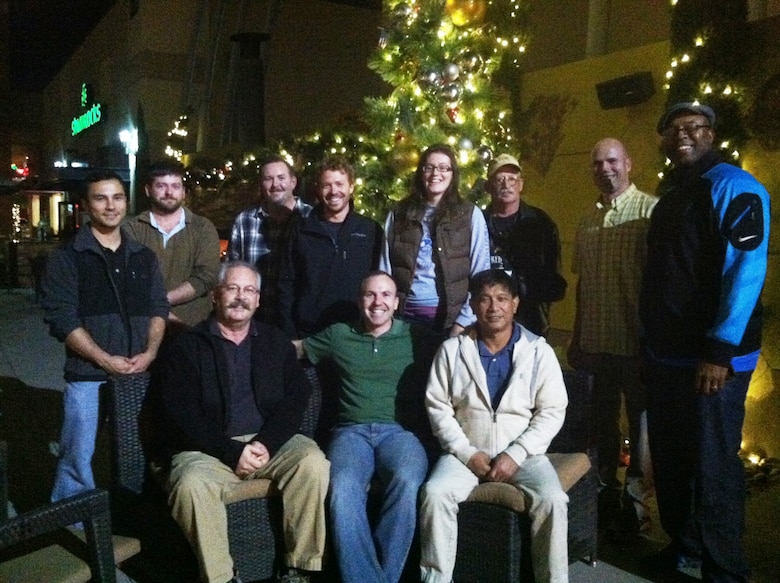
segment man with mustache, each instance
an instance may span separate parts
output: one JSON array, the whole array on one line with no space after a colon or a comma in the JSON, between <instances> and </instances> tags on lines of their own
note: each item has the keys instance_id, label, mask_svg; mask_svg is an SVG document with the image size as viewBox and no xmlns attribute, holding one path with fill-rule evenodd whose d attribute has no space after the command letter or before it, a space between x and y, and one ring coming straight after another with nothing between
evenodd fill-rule
<instances>
[{"instance_id":1,"label":"man with mustache","mask_svg":"<svg viewBox=\"0 0 780 583\"><path fill-rule=\"evenodd\" d=\"M278 325L279 321L277 297L280 260L285 248L285 237L291 222L295 217L308 217L312 207L293 195L299 182L293 168L281 155L273 155L261 161L259 179L260 205L243 211L235 219L231 233L228 248L228 259L245 261L256 266L261 274L263 285L261 292L261 300L256 317L265 322Z\"/></svg>"},{"instance_id":2,"label":"man with mustache","mask_svg":"<svg viewBox=\"0 0 780 583\"><path fill-rule=\"evenodd\" d=\"M521 301L515 319L529 330L543 336L547 334L550 324L550 303L563 299L567 284L560 272L560 241L557 227L551 218L541 209L527 204L522 198L524 182L520 165L516 158L508 154L497 155L489 167L486 189L491 196L491 203L484 212L490 238L491 269L503 269L517 280Z\"/></svg>"},{"instance_id":3,"label":"man with mustache","mask_svg":"<svg viewBox=\"0 0 780 583\"><path fill-rule=\"evenodd\" d=\"M324 504L329 482L329 463L314 441L295 432L301 423L311 391L289 340L277 329L252 318L259 304L260 275L255 266L239 261L222 264L213 294L214 314L190 330L183 331L164 346L151 383L160 409L162 435L170 469L166 482L173 514L196 553L203 583L238 581L229 552L227 516L222 494L241 480L270 478L280 490L284 507L283 524L286 546L285 560L290 571L279 580L289 583L308 582L308 571L321 571L325 544L325 519Z\"/></svg>"},{"instance_id":4,"label":"man with mustache","mask_svg":"<svg viewBox=\"0 0 780 583\"><path fill-rule=\"evenodd\" d=\"M128 232L137 240L154 251L160 262L171 310L169 321L192 326L205 318L212 309L208 294L215 284L220 258L219 238L216 229L210 220L194 213L184 206L186 195L183 165L172 160L164 160L152 164L148 170L145 190L151 209L141 213L127 223Z\"/></svg>"},{"instance_id":5,"label":"man with mustache","mask_svg":"<svg viewBox=\"0 0 780 583\"><path fill-rule=\"evenodd\" d=\"M339 156L327 158L320 163L316 172L316 187L318 204L309 216L295 221L292 225L280 269L279 294L279 309L282 328L291 339L300 339L317 332L336 322L347 322L358 318L357 302L362 279L378 265L382 242L382 228L377 222L354 211L352 198L355 187L355 171L347 160Z\"/></svg>"}]
</instances>

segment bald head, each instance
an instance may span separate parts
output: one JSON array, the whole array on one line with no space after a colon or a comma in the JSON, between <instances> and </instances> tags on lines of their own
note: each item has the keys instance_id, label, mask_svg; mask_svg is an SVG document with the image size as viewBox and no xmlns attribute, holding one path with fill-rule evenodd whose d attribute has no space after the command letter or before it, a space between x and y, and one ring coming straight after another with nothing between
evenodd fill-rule
<instances>
[{"instance_id":1,"label":"bald head","mask_svg":"<svg viewBox=\"0 0 780 583\"><path fill-rule=\"evenodd\" d=\"M594 147L591 154L591 167L594 183L605 201L611 201L625 191L631 184L630 178L631 160L623 143L613 138L605 138L598 142Z\"/></svg>"}]
</instances>

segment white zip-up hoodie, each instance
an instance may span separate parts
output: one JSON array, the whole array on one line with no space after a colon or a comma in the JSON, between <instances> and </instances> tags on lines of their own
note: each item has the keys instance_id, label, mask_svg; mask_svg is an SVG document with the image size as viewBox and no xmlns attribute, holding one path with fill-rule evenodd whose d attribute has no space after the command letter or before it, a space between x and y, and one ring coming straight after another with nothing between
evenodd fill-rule
<instances>
[{"instance_id":1,"label":"white zip-up hoodie","mask_svg":"<svg viewBox=\"0 0 780 583\"><path fill-rule=\"evenodd\" d=\"M426 405L432 429L444 450L454 455L465 464L478 451L483 451L492 458L504 451L519 465L529 456L544 454L563 424L568 398L560 365L554 352L544 339L523 328L512 354L512 370L507 388L497 408L492 407L485 373L479 355L475 329L471 328L459 336L445 340L436 354L426 389Z\"/></svg>"}]
</instances>

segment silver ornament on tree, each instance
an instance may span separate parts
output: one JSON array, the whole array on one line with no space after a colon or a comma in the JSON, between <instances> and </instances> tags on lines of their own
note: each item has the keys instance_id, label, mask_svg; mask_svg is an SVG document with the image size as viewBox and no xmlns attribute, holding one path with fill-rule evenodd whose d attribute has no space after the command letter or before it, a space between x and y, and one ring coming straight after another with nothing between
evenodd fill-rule
<instances>
[{"instance_id":1,"label":"silver ornament on tree","mask_svg":"<svg viewBox=\"0 0 780 583\"><path fill-rule=\"evenodd\" d=\"M483 59L479 54L468 49L460 54L457 59L457 64L463 72L471 74L478 73L481 69L483 65Z\"/></svg>"},{"instance_id":2,"label":"silver ornament on tree","mask_svg":"<svg viewBox=\"0 0 780 583\"><path fill-rule=\"evenodd\" d=\"M461 138L458 144L460 149L463 150L471 150L473 147L473 142L470 138L466 137L462 137L464 138Z\"/></svg>"},{"instance_id":3,"label":"silver ornament on tree","mask_svg":"<svg viewBox=\"0 0 780 583\"><path fill-rule=\"evenodd\" d=\"M460 67L456 63L452 62L447 62L444 66L441 73L442 79L446 82L451 82L457 80L460 74Z\"/></svg>"},{"instance_id":4,"label":"silver ornament on tree","mask_svg":"<svg viewBox=\"0 0 780 583\"><path fill-rule=\"evenodd\" d=\"M493 152L491 148L483 145L477 149L477 154L479 158L483 163L488 164L493 158Z\"/></svg>"},{"instance_id":5,"label":"silver ornament on tree","mask_svg":"<svg viewBox=\"0 0 780 583\"><path fill-rule=\"evenodd\" d=\"M395 6L392 12L392 17L395 22L399 23L406 23L410 20L414 13L412 6L406 3L402 2Z\"/></svg>"},{"instance_id":6,"label":"silver ornament on tree","mask_svg":"<svg viewBox=\"0 0 780 583\"><path fill-rule=\"evenodd\" d=\"M442 82L441 74L437 71L432 69L423 69L418 73L417 82L421 89L430 91L440 86Z\"/></svg>"},{"instance_id":7,"label":"silver ornament on tree","mask_svg":"<svg viewBox=\"0 0 780 583\"><path fill-rule=\"evenodd\" d=\"M461 85L457 82L453 82L445 84L441 88L439 94L442 99L448 103L453 104L458 103L460 99L462 94L462 90Z\"/></svg>"}]
</instances>

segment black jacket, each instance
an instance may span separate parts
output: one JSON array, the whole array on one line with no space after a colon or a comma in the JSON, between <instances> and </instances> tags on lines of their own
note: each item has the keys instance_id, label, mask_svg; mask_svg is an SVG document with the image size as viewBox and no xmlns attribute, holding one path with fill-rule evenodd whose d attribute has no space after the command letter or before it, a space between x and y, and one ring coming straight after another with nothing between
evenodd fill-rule
<instances>
[{"instance_id":1,"label":"black jacket","mask_svg":"<svg viewBox=\"0 0 780 583\"><path fill-rule=\"evenodd\" d=\"M226 432L230 416L228 368L220 338L210 333L210 318L188 330L184 331L165 343L153 367L152 388L152 403L160 412L162 422L156 430L161 431L165 446L165 454L169 456L180 451L200 451L217 458L234 470L245 444L232 439ZM263 444L272 456L298 431L312 390L300 366L292 344L279 329L255 321L256 333L251 336L251 379L255 402L265 422L253 439Z\"/></svg>"},{"instance_id":2,"label":"black jacket","mask_svg":"<svg viewBox=\"0 0 780 583\"><path fill-rule=\"evenodd\" d=\"M522 203L512 227L504 231L499 231L488 207L484 212L490 237L491 253L491 267L511 271L517 281L521 299L516 318L521 324L536 334L544 335L549 327L549 307L551 302L563 299L567 286L567 282L560 273L560 262L561 248L557 226L545 212L536 207Z\"/></svg>"},{"instance_id":3,"label":"black jacket","mask_svg":"<svg viewBox=\"0 0 780 583\"><path fill-rule=\"evenodd\" d=\"M281 327L290 338L301 338L317 332L336 322L345 322L359 319L357 304L361 280L378 266L382 242L382 228L378 223L353 211L348 214L335 241L326 230L317 208L307 217L297 217L290 230L285 254L280 267L279 294L279 308Z\"/></svg>"},{"instance_id":4,"label":"black jacket","mask_svg":"<svg viewBox=\"0 0 780 583\"><path fill-rule=\"evenodd\" d=\"M64 342L68 335L78 328L84 328L99 347L111 355L134 356L146 350L151 319L156 316L167 320L169 308L165 289L157 258L152 251L123 233L122 244L126 268L124 294L115 284L109 272L109 265L88 224L73 237L63 242L48 258L42 284L43 293L41 303L45 312L44 319L49 325L51 335ZM107 373L93 362L66 348L65 377L66 381L101 381L107 379Z\"/></svg>"}]
</instances>

